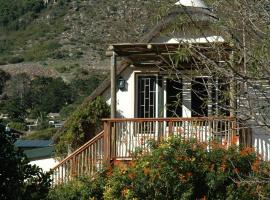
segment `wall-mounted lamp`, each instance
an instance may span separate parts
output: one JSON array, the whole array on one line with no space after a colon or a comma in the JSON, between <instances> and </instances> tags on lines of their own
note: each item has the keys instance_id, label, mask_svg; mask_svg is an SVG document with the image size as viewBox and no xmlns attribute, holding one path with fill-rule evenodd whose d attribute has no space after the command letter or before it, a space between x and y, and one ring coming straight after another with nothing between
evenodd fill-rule
<instances>
[{"instance_id":1,"label":"wall-mounted lamp","mask_svg":"<svg viewBox=\"0 0 270 200\"><path fill-rule=\"evenodd\" d=\"M118 89L123 90L125 89L126 82L124 78L120 77L119 76L117 83Z\"/></svg>"}]
</instances>

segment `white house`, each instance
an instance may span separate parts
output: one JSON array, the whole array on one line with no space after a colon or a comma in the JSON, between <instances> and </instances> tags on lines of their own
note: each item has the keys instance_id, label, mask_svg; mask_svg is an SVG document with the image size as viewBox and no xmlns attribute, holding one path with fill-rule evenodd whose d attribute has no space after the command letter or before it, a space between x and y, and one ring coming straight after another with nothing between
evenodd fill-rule
<instances>
[{"instance_id":1,"label":"white house","mask_svg":"<svg viewBox=\"0 0 270 200\"><path fill-rule=\"evenodd\" d=\"M236 117L237 123L245 129L245 132L240 139L246 145L252 145L266 159L270 159L269 147L270 149L269 132L267 127L258 126L254 119L242 122L240 114L244 111L244 105L243 97L237 89L239 83L233 80L233 73L224 65L224 61L233 55L233 47L226 42L226 38L230 37L230 34L215 30L212 26L218 19L216 15L211 12L203 1L199 0L180 0L175 4L175 8L138 43L120 43L110 45L108 49L107 54L111 56L111 80L106 81L92 94L92 98L101 95L112 107L112 117L123 118L148 118L195 117L229 116ZM222 75L215 76L204 63L200 66L192 60L180 63L181 69L178 69L173 54L177 54L182 49L194 48L201 52L208 48L209 52L205 52L206 56L211 55L211 48L214 53L210 59L218 63L218 67L222 70ZM179 23L179 20L185 19L188 16L188 20ZM168 29L173 25L173 32Z\"/></svg>"},{"instance_id":2,"label":"white house","mask_svg":"<svg viewBox=\"0 0 270 200\"><path fill-rule=\"evenodd\" d=\"M180 0L175 4L173 9L138 43L120 43L110 45L106 54L111 57L111 77L100 85L87 100L93 100L98 96L102 96L111 107L111 119L104 119L104 130L57 165L54 169L54 184L68 181L75 175L94 174L100 167L103 162L132 159L132 153L139 147L148 152L147 143L148 139L161 140L171 135L178 135L185 139L195 138L204 142L215 140L226 146L236 144L255 147L259 153L263 154L264 159L269 159L269 136L264 135L268 131L257 127L252 120L241 121L241 113L247 100L240 95L239 83L234 76L234 71L229 69L225 63L233 57L233 46L226 42L230 35L216 29L213 25L218 19L207 7L202 0Z\"/></svg>"},{"instance_id":3,"label":"white house","mask_svg":"<svg viewBox=\"0 0 270 200\"><path fill-rule=\"evenodd\" d=\"M51 140L23 140L19 139L15 142L15 146L22 150L29 160L31 165L36 165L41 168L44 172L47 172L51 169L58 164L58 162L55 158L54 148L53 141Z\"/></svg>"}]
</instances>

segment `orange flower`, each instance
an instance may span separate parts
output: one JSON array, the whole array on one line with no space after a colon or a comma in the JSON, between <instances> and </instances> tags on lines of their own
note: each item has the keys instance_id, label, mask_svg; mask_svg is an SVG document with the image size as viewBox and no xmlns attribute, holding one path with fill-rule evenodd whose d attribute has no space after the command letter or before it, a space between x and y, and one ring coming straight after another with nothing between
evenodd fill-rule
<instances>
[{"instance_id":1,"label":"orange flower","mask_svg":"<svg viewBox=\"0 0 270 200\"><path fill-rule=\"evenodd\" d=\"M240 155L242 156L246 156L249 155L254 152L254 149L249 147L247 147L245 148L240 151Z\"/></svg>"},{"instance_id":2,"label":"orange flower","mask_svg":"<svg viewBox=\"0 0 270 200\"><path fill-rule=\"evenodd\" d=\"M144 172L145 177L146 176L150 174L150 168L144 168L143 170Z\"/></svg>"},{"instance_id":3,"label":"orange flower","mask_svg":"<svg viewBox=\"0 0 270 200\"><path fill-rule=\"evenodd\" d=\"M135 177L135 174L133 173L129 173L128 176L132 181Z\"/></svg>"},{"instance_id":4,"label":"orange flower","mask_svg":"<svg viewBox=\"0 0 270 200\"><path fill-rule=\"evenodd\" d=\"M212 163L209 167L209 170L212 171L213 170L215 165L213 164Z\"/></svg>"},{"instance_id":5,"label":"orange flower","mask_svg":"<svg viewBox=\"0 0 270 200\"><path fill-rule=\"evenodd\" d=\"M210 144L213 149L224 149L225 147L225 146L215 141L212 141Z\"/></svg>"},{"instance_id":6,"label":"orange flower","mask_svg":"<svg viewBox=\"0 0 270 200\"><path fill-rule=\"evenodd\" d=\"M183 175L179 175L178 177L180 181L185 183L186 181L187 183L187 179L186 176Z\"/></svg>"},{"instance_id":7,"label":"orange flower","mask_svg":"<svg viewBox=\"0 0 270 200\"><path fill-rule=\"evenodd\" d=\"M206 149L208 146L209 145L205 142L202 142L198 144L198 148L199 147L203 149Z\"/></svg>"},{"instance_id":8,"label":"orange flower","mask_svg":"<svg viewBox=\"0 0 270 200\"><path fill-rule=\"evenodd\" d=\"M131 167L135 167L136 166L136 162L133 160L129 162L129 166Z\"/></svg>"},{"instance_id":9,"label":"orange flower","mask_svg":"<svg viewBox=\"0 0 270 200\"><path fill-rule=\"evenodd\" d=\"M223 173L224 172L226 168L226 164L224 163L222 163L220 169Z\"/></svg>"},{"instance_id":10,"label":"orange flower","mask_svg":"<svg viewBox=\"0 0 270 200\"><path fill-rule=\"evenodd\" d=\"M240 187L240 181L236 181L237 188L238 187Z\"/></svg>"},{"instance_id":11,"label":"orange flower","mask_svg":"<svg viewBox=\"0 0 270 200\"><path fill-rule=\"evenodd\" d=\"M232 138L232 145L236 145L237 144L239 140L239 136L234 135Z\"/></svg>"},{"instance_id":12,"label":"orange flower","mask_svg":"<svg viewBox=\"0 0 270 200\"><path fill-rule=\"evenodd\" d=\"M106 172L106 174L107 176L111 176L112 175L112 171L110 170Z\"/></svg>"},{"instance_id":13,"label":"orange flower","mask_svg":"<svg viewBox=\"0 0 270 200\"><path fill-rule=\"evenodd\" d=\"M191 175L192 177L192 172L188 172L187 171L186 176L188 179Z\"/></svg>"},{"instance_id":14,"label":"orange flower","mask_svg":"<svg viewBox=\"0 0 270 200\"><path fill-rule=\"evenodd\" d=\"M260 166L261 162L260 160L256 160L252 165L251 167L254 172L257 172Z\"/></svg>"},{"instance_id":15,"label":"orange flower","mask_svg":"<svg viewBox=\"0 0 270 200\"><path fill-rule=\"evenodd\" d=\"M121 191L121 195L122 197L126 197L127 193L128 195L129 189L126 187L122 189L124 190Z\"/></svg>"},{"instance_id":16,"label":"orange flower","mask_svg":"<svg viewBox=\"0 0 270 200\"><path fill-rule=\"evenodd\" d=\"M239 169L238 168L234 168L233 171L234 173L238 174L239 173Z\"/></svg>"},{"instance_id":17,"label":"orange flower","mask_svg":"<svg viewBox=\"0 0 270 200\"><path fill-rule=\"evenodd\" d=\"M186 160L187 160L187 157L183 156L179 156L175 159L179 161Z\"/></svg>"}]
</instances>

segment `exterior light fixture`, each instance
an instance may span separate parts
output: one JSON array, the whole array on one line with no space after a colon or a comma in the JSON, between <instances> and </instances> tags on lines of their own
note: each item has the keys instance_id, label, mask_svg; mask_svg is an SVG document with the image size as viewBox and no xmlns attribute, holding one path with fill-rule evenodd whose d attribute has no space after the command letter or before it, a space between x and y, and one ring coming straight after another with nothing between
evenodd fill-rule
<instances>
[{"instance_id":1,"label":"exterior light fixture","mask_svg":"<svg viewBox=\"0 0 270 200\"><path fill-rule=\"evenodd\" d=\"M117 82L118 88L118 89L123 90L125 89L126 82L124 78L123 77L119 77Z\"/></svg>"},{"instance_id":2,"label":"exterior light fixture","mask_svg":"<svg viewBox=\"0 0 270 200\"><path fill-rule=\"evenodd\" d=\"M5 132L9 133L11 130L8 125L6 125L5 130Z\"/></svg>"}]
</instances>

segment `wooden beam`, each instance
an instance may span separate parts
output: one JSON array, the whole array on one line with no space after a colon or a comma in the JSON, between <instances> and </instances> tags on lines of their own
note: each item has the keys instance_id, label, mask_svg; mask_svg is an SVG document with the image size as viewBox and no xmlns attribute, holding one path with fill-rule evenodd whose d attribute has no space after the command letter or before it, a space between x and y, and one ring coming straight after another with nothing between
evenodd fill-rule
<instances>
[{"instance_id":1,"label":"wooden beam","mask_svg":"<svg viewBox=\"0 0 270 200\"><path fill-rule=\"evenodd\" d=\"M111 58L111 118L115 118L116 116L116 56L115 52L113 52Z\"/></svg>"}]
</instances>

